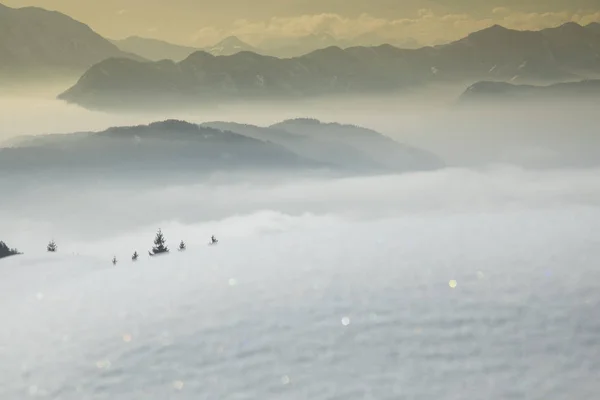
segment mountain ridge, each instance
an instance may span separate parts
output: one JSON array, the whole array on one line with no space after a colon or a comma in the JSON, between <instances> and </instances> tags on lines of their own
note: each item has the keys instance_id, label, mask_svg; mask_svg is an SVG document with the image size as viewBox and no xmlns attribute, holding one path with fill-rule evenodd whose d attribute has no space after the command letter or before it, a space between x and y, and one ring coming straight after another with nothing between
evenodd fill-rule
<instances>
[{"instance_id":1,"label":"mountain ridge","mask_svg":"<svg viewBox=\"0 0 600 400\"><path fill-rule=\"evenodd\" d=\"M123 51L129 52L140 56L151 61L159 61L165 59L170 59L176 61L180 61L196 51L202 50L199 48L175 44L164 40L149 38L133 35L123 39L109 40Z\"/></svg>"},{"instance_id":2,"label":"mountain ridge","mask_svg":"<svg viewBox=\"0 0 600 400\"><path fill-rule=\"evenodd\" d=\"M448 44L411 50L385 45L374 47L352 47L345 49L335 46L317 50L299 57L280 59L245 51L229 56L210 56L197 52L169 68L153 63L128 62L127 71L120 71L119 62L113 61L98 64L89 69L78 83L60 95L60 99L90 108L110 109L113 101L125 96L133 107L150 94L158 102L172 103L177 100L188 103L252 99L296 98L357 93L391 93L432 83L472 83L482 80L503 80L518 83L549 82L574 79L600 73L600 37L577 24L569 23L559 27L536 31L516 31L496 25L471 34L457 41Z\"/></svg>"},{"instance_id":3,"label":"mountain ridge","mask_svg":"<svg viewBox=\"0 0 600 400\"><path fill-rule=\"evenodd\" d=\"M547 101L558 100L575 97L582 100L590 100L595 101L600 100L600 79L591 79L573 82L562 82L544 86L534 85L517 85L505 82L481 81L469 86L459 98L459 103L468 103L477 102L485 100L508 100L512 101L519 100L543 99Z\"/></svg>"},{"instance_id":4,"label":"mountain ridge","mask_svg":"<svg viewBox=\"0 0 600 400\"><path fill-rule=\"evenodd\" d=\"M136 36L130 36L126 38L118 40L112 40L110 41L122 50L138 55L150 61L159 61L167 59L179 62L188 57L195 52L201 51L209 53L213 55L232 55L242 51L251 51L260 54L264 54L263 50L250 45L233 36L226 37L213 45L204 48L200 47L187 46L171 43L163 40Z\"/></svg>"},{"instance_id":5,"label":"mountain ridge","mask_svg":"<svg viewBox=\"0 0 600 400\"><path fill-rule=\"evenodd\" d=\"M109 57L128 58L140 61L145 61L142 57L124 52L94 31L87 25L65 14L55 11L49 11L39 7L33 7L13 8L3 5L0 9L0 70L3 74L20 76L25 75L30 71L49 70L65 70L80 75L88 68Z\"/></svg>"},{"instance_id":6,"label":"mountain ridge","mask_svg":"<svg viewBox=\"0 0 600 400\"><path fill-rule=\"evenodd\" d=\"M430 153L398 143L376 132L364 128L316 122L309 128L321 130L322 137L318 138L294 120L281 121L285 129L277 127L262 127L224 122L196 124L180 120L170 119L141 125L112 127L102 131L21 137L8 147L0 148L0 171L53 174L58 172L85 176L97 172L128 173L145 176L161 173L193 174L202 171L206 172L242 170L326 170L340 173L344 172L361 173L402 172L437 169L443 167L443 162ZM386 154L393 154L394 160L382 158ZM77 171L72 171L71 165L78 165ZM297 131L289 132L294 126Z\"/></svg>"}]
</instances>

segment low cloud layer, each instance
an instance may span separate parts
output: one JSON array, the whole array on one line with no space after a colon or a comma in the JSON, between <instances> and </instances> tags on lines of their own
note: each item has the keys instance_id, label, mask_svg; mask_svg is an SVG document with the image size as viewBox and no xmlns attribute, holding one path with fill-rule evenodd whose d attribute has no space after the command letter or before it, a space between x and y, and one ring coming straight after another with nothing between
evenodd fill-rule
<instances>
[{"instance_id":1,"label":"low cloud layer","mask_svg":"<svg viewBox=\"0 0 600 400\"><path fill-rule=\"evenodd\" d=\"M430 9L421 9L414 18L387 19L376 17L365 13L353 19L336 13L327 13L289 17L276 17L263 21L255 21L244 19L237 19L229 29L207 26L192 34L191 41L198 45L208 45L227 35L234 35L258 45L275 38L297 38L313 34L327 33L339 38L347 39L362 35L373 35L381 39L390 41L412 39L424 45L449 41L463 37L474 31L480 30L495 24L499 24L509 28L524 30L536 30L556 26L571 21L585 25L594 22L600 21L600 12L572 12L568 11L556 12L526 12L514 11L505 7L497 7L486 17L475 17L466 13L454 14L445 14L437 13Z\"/></svg>"},{"instance_id":2,"label":"low cloud layer","mask_svg":"<svg viewBox=\"0 0 600 400\"><path fill-rule=\"evenodd\" d=\"M249 182L245 184L205 183L195 185L156 187L117 186L94 183L82 186L50 183L13 194L0 200L1 239L27 253L43 253L48 240L54 238L66 253L99 254L109 248L126 253L132 243L141 248L148 246L156 229L160 226L174 245L182 238L204 243L214 233L227 239L301 229L312 229L342 222L402 218L429 215L434 218L455 215L509 214L529 210L586 209L600 204L600 182L598 169L532 171L506 166L481 169L448 169L437 172L330 180L297 178L276 184Z\"/></svg>"}]
</instances>

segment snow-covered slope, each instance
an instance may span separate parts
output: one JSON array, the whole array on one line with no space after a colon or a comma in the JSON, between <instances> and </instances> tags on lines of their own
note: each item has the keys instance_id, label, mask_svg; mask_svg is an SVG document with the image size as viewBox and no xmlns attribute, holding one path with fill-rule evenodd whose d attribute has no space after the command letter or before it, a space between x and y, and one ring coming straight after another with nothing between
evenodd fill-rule
<instances>
[{"instance_id":1,"label":"snow-covered slope","mask_svg":"<svg viewBox=\"0 0 600 400\"><path fill-rule=\"evenodd\" d=\"M414 216L366 222L342 222L333 218L289 218L246 234L221 238L219 246L207 246L202 237L188 241L188 252L152 258L144 256L134 264L118 252L119 264L111 266L112 253L102 257L65 254L16 256L0 261L0 398L4 400L38 398L69 400L182 399L265 399L395 398L401 392L412 398L445 398L485 393L487 399L528 398L564 399L567 392L578 398L592 398L598 390L599 354L597 308L600 304L597 265L600 253L590 234L600 219L597 209L563 206L556 209ZM553 391L546 391L540 382L552 382ZM256 224L251 216L245 224Z\"/></svg>"}]
</instances>

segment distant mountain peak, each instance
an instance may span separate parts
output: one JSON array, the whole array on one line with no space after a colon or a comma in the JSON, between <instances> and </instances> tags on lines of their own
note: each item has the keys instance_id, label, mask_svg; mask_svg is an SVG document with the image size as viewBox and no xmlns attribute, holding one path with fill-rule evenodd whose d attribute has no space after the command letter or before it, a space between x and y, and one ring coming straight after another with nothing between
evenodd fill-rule
<instances>
[{"instance_id":1,"label":"distant mountain peak","mask_svg":"<svg viewBox=\"0 0 600 400\"><path fill-rule=\"evenodd\" d=\"M295 118L291 119L288 119L283 121L275 125L292 124L315 125L320 125L321 121L317 119L313 118Z\"/></svg>"},{"instance_id":2,"label":"distant mountain peak","mask_svg":"<svg viewBox=\"0 0 600 400\"><path fill-rule=\"evenodd\" d=\"M166 119L168 120L152 122L147 127L166 129L164 130L197 130L199 129L198 125L188 122L184 120L172 119Z\"/></svg>"},{"instance_id":3,"label":"distant mountain peak","mask_svg":"<svg viewBox=\"0 0 600 400\"><path fill-rule=\"evenodd\" d=\"M199 50L190 54L184 61L198 61L206 59L211 59L215 57L214 55L204 50Z\"/></svg>"},{"instance_id":4,"label":"distant mountain peak","mask_svg":"<svg viewBox=\"0 0 600 400\"><path fill-rule=\"evenodd\" d=\"M600 23L596 22L594 22L587 25L586 25L585 29L592 32L597 34L600 35Z\"/></svg>"},{"instance_id":5,"label":"distant mountain peak","mask_svg":"<svg viewBox=\"0 0 600 400\"><path fill-rule=\"evenodd\" d=\"M217 45L242 45L247 46L248 44L244 42L236 36L228 36L217 43Z\"/></svg>"},{"instance_id":6,"label":"distant mountain peak","mask_svg":"<svg viewBox=\"0 0 600 400\"><path fill-rule=\"evenodd\" d=\"M550 30L557 30L573 32L585 32L586 28L579 24L571 21L563 24L555 28L550 28Z\"/></svg>"},{"instance_id":7,"label":"distant mountain peak","mask_svg":"<svg viewBox=\"0 0 600 400\"><path fill-rule=\"evenodd\" d=\"M214 55L231 55L243 51L248 51L258 53L259 50L248 44L244 42L235 36L230 36L223 39L213 46L206 49L209 52Z\"/></svg>"},{"instance_id":8,"label":"distant mountain peak","mask_svg":"<svg viewBox=\"0 0 600 400\"><path fill-rule=\"evenodd\" d=\"M476 34L482 32L506 32L512 30L510 29L498 24L495 24L487 28L485 28L479 31L474 32L473 34Z\"/></svg>"},{"instance_id":9,"label":"distant mountain peak","mask_svg":"<svg viewBox=\"0 0 600 400\"><path fill-rule=\"evenodd\" d=\"M153 122L147 125L125 126L119 126L108 128L107 130L99 132L95 132L95 135L104 136L125 137L138 135L152 131L158 131L169 134L174 134L196 132L200 130L200 127L196 124L191 123L183 120L171 119Z\"/></svg>"},{"instance_id":10,"label":"distant mountain peak","mask_svg":"<svg viewBox=\"0 0 600 400\"><path fill-rule=\"evenodd\" d=\"M495 24L491 26L471 33L464 39L481 39L479 38L487 39L497 37L505 37L511 33L516 31L510 29L498 24Z\"/></svg>"},{"instance_id":11,"label":"distant mountain peak","mask_svg":"<svg viewBox=\"0 0 600 400\"><path fill-rule=\"evenodd\" d=\"M584 27L578 23L573 21L570 21L565 23L559 26L562 27L580 27L578 28Z\"/></svg>"},{"instance_id":12,"label":"distant mountain peak","mask_svg":"<svg viewBox=\"0 0 600 400\"><path fill-rule=\"evenodd\" d=\"M323 48L315 50L310 53L306 54L309 56L320 55L326 54L327 55L331 55L336 54L340 55L345 53L345 50L338 46L334 45Z\"/></svg>"}]
</instances>

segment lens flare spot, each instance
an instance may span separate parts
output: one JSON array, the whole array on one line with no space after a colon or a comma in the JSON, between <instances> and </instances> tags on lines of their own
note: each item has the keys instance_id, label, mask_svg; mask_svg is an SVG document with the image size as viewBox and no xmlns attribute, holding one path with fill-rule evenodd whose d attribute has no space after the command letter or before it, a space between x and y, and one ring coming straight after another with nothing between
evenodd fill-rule
<instances>
[{"instance_id":1,"label":"lens flare spot","mask_svg":"<svg viewBox=\"0 0 600 400\"><path fill-rule=\"evenodd\" d=\"M179 380L175 381L174 381L172 385L175 390L182 390L184 386L184 382Z\"/></svg>"},{"instance_id":2,"label":"lens flare spot","mask_svg":"<svg viewBox=\"0 0 600 400\"><path fill-rule=\"evenodd\" d=\"M457 281L455 280L450 280L449 283L449 287L453 289L457 287Z\"/></svg>"},{"instance_id":3,"label":"lens flare spot","mask_svg":"<svg viewBox=\"0 0 600 400\"><path fill-rule=\"evenodd\" d=\"M98 369L106 369L110 368L111 364L109 360L101 360L96 362L96 365Z\"/></svg>"},{"instance_id":4,"label":"lens flare spot","mask_svg":"<svg viewBox=\"0 0 600 400\"><path fill-rule=\"evenodd\" d=\"M343 317L341 320L341 322L343 326L347 326L350 325L351 322L349 317Z\"/></svg>"},{"instance_id":5,"label":"lens flare spot","mask_svg":"<svg viewBox=\"0 0 600 400\"><path fill-rule=\"evenodd\" d=\"M29 395L32 396L36 396L38 393L38 387L34 385L31 385L28 389Z\"/></svg>"}]
</instances>

